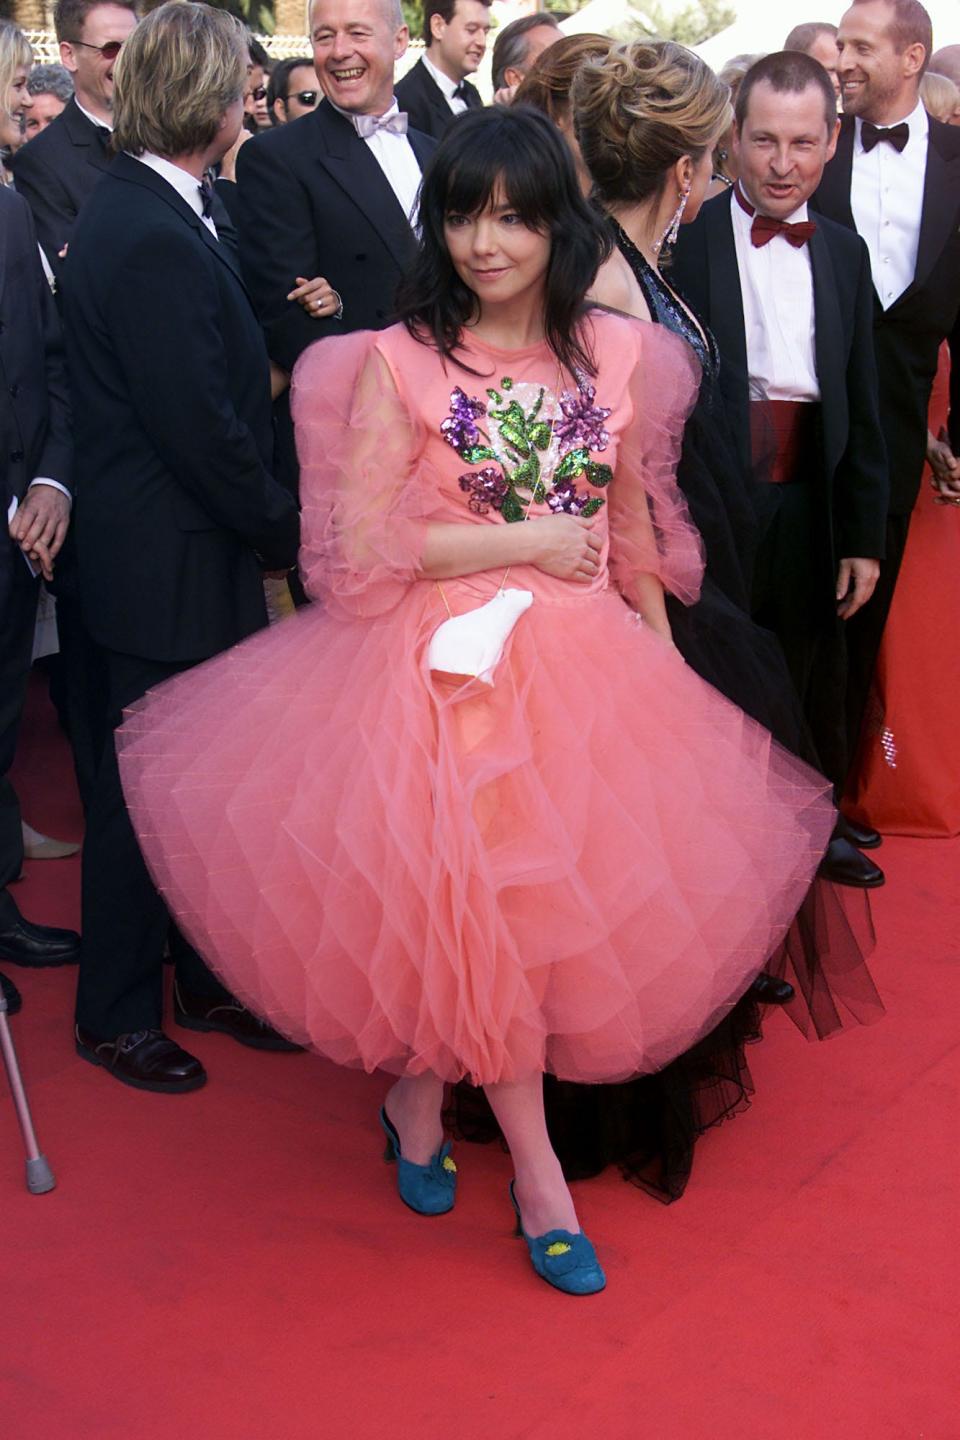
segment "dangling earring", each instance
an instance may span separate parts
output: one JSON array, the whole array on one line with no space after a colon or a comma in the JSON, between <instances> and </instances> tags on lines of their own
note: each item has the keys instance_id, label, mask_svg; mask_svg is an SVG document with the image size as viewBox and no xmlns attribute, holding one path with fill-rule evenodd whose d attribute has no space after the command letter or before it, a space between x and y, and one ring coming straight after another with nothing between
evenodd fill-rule
<instances>
[{"instance_id":1,"label":"dangling earring","mask_svg":"<svg viewBox=\"0 0 960 1440\"><path fill-rule=\"evenodd\" d=\"M655 253L659 254L664 245L673 245L677 239L680 225L689 196L689 189L680 193L678 207L666 229L655 246Z\"/></svg>"}]
</instances>

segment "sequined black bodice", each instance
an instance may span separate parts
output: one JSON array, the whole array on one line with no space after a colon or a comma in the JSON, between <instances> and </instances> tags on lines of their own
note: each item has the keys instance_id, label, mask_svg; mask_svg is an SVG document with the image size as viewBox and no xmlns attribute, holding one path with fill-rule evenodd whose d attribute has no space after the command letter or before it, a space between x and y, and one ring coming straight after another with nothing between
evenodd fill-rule
<instances>
[{"instance_id":1,"label":"sequined black bodice","mask_svg":"<svg viewBox=\"0 0 960 1440\"><path fill-rule=\"evenodd\" d=\"M712 405L719 369L719 353L713 336L705 325L701 331L675 293L658 272L646 259L614 219L610 222L617 247L628 263L643 293L653 321L666 327L688 342L699 359L703 372L701 399Z\"/></svg>"}]
</instances>

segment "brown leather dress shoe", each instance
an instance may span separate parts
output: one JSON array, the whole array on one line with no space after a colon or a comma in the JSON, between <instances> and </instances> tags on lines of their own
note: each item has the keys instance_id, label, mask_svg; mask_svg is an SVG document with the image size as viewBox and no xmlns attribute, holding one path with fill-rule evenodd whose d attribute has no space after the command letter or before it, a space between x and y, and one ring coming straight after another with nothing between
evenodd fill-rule
<instances>
[{"instance_id":1,"label":"brown leather dress shoe","mask_svg":"<svg viewBox=\"0 0 960 1440\"><path fill-rule=\"evenodd\" d=\"M77 1025L75 1031L77 1053L92 1063L101 1066L120 1081L135 1088L163 1093L184 1093L198 1089L206 1083L207 1075L201 1062L184 1050L160 1030L152 1029L123 1034L110 1041L99 1041Z\"/></svg>"},{"instance_id":2,"label":"brown leather dress shoe","mask_svg":"<svg viewBox=\"0 0 960 1440\"><path fill-rule=\"evenodd\" d=\"M216 999L190 994L175 981L174 988L175 1021L183 1027L200 1032L216 1031L225 1034L251 1048L281 1052L301 1052L303 1048L287 1039L235 999Z\"/></svg>"}]
</instances>

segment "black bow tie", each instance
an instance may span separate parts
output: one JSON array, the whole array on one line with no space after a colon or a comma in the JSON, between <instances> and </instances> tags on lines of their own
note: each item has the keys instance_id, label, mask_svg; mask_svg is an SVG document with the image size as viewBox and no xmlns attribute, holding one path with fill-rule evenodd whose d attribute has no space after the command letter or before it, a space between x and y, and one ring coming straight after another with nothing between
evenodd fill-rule
<instances>
[{"instance_id":1,"label":"black bow tie","mask_svg":"<svg viewBox=\"0 0 960 1440\"><path fill-rule=\"evenodd\" d=\"M205 174L199 186L202 203L202 213L204 218L210 217L212 210L215 191L214 185L209 174Z\"/></svg>"},{"instance_id":2,"label":"black bow tie","mask_svg":"<svg viewBox=\"0 0 960 1440\"><path fill-rule=\"evenodd\" d=\"M869 153L880 142L888 142L896 149L898 153L902 153L908 142L909 136L909 126L905 121L892 127L879 127L865 120L861 127L861 141L864 152Z\"/></svg>"},{"instance_id":3,"label":"black bow tie","mask_svg":"<svg viewBox=\"0 0 960 1440\"><path fill-rule=\"evenodd\" d=\"M465 103L469 103L467 86L465 81L461 81L456 87L453 93L453 98L457 99Z\"/></svg>"},{"instance_id":4,"label":"black bow tie","mask_svg":"<svg viewBox=\"0 0 960 1440\"><path fill-rule=\"evenodd\" d=\"M108 127L102 126L95 126L95 131L97 140L102 150L106 153L109 151L112 132Z\"/></svg>"}]
</instances>

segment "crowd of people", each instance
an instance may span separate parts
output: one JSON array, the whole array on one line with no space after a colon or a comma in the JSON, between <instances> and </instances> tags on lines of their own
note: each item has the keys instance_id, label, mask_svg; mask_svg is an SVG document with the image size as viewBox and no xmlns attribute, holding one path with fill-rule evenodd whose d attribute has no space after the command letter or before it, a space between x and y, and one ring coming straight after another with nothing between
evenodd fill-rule
<instances>
[{"instance_id":1,"label":"crowd of people","mask_svg":"<svg viewBox=\"0 0 960 1440\"><path fill-rule=\"evenodd\" d=\"M537 1275L574 1295L606 1284L566 1183L611 1165L664 1201L683 1194L698 1136L750 1096L744 1047L776 1004L812 1037L875 1018L882 1008L866 965L881 829L960 831L960 787L908 779L921 710L901 701L923 662L943 667L944 625L924 623L930 555L955 578L960 457L960 45L937 50L921 0L854 0L836 24L801 24L775 54L736 56L718 75L681 44L562 33L546 11L505 25L493 44L491 105L472 83L493 31L488 0L425 0L422 57L394 84L410 36L396 0L311 0L311 54L275 63L227 12L174 0L143 16L126 0L59 0L54 14L62 64L36 66L23 33L0 21L0 348L7 545L0 552L0 960L27 967L78 964L76 1052L120 1083L171 1095L202 1087L206 1069L164 1029L164 961L173 965L173 1021L263 1050L317 1053L394 1077L380 1117L403 1202L430 1216L453 1208L458 1174L448 1137L505 1140L516 1168L510 1195ZM70 742L84 814L81 935L22 916L11 891L23 864L25 827L9 776L26 695L41 588L55 599L58 641L51 691ZM70 850L30 832L36 856ZM6 1009L22 1001L5 974Z\"/></svg>"}]
</instances>

